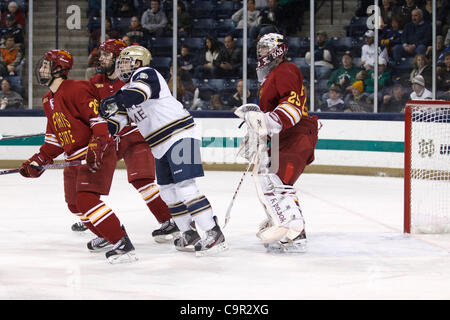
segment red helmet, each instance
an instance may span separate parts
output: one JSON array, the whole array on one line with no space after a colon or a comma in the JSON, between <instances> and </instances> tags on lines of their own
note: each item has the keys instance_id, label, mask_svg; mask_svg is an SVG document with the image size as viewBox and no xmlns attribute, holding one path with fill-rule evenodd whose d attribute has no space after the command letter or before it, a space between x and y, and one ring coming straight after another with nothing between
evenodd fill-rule
<instances>
[{"instance_id":1,"label":"red helmet","mask_svg":"<svg viewBox=\"0 0 450 320\"><path fill-rule=\"evenodd\" d=\"M51 64L52 74L58 66L62 68L57 72L61 74L61 76L67 77L67 76L73 65L73 59L72 54L65 50L59 49L54 49L56 50L51 50L46 53L45 52L44 59L49 61L53 64Z\"/></svg>"},{"instance_id":2,"label":"red helmet","mask_svg":"<svg viewBox=\"0 0 450 320\"><path fill-rule=\"evenodd\" d=\"M127 47L126 43L123 40L111 39L102 43L99 47L100 50L102 50L113 53L115 58L119 56L121 51L126 47Z\"/></svg>"}]
</instances>

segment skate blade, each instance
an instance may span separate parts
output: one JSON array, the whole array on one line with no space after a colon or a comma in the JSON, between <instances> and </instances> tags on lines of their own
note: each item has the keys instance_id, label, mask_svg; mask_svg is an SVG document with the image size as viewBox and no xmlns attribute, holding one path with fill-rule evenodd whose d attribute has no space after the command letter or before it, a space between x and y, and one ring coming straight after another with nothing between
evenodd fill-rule
<instances>
[{"instance_id":1,"label":"skate blade","mask_svg":"<svg viewBox=\"0 0 450 320\"><path fill-rule=\"evenodd\" d=\"M229 249L228 245L224 242L221 243L207 250L197 251L196 252L196 256L198 257L211 256L216 255Z\"/></svg>"},{"instance_id":2,"label":"skate blade","mask_svg":"<svg viewBox=\"0 0 450 320\"><path fill-rule=\"evenodd\" d=\"M159 236L155 236L154 239L155 242L158 243L162 244L163 243L173 242L173 241L181 236L180 232L176 232L169 235Z\"/></svg>"},{"instance_id":3,"label":"skate blade","mask_svg":"<svg viewBox=\"0 0 450 320\"><path fill-rule=\"evenodd\" d=\"M194 252L195 250L194 246L189 246L185 247L176 247L175 246L176 250L183 252Z\"/></svg>"},{"instance_id":4,"label":"skate blade","mask_svg":"<svg viewBox=\"0 0 450 320\"><path fill-rule=\"evenodd\" d=\"M130 263L138 260L138 258L134 252L130 252L120 255L116 255L108 257L107 259L110 264L111 264Z\"/></svg>"}]
</instances>

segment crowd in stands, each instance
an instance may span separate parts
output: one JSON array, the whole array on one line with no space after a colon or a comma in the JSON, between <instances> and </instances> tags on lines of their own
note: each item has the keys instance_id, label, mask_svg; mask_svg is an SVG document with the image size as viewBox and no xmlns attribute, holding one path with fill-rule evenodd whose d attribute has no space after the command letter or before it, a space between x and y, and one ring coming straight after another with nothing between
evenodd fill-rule
<instances>
[{"instance_id":1,"label":"crowd in stands","mask_svg":"<svg viewBox=\"0 0 450 320\"><path fill-rule=\"evenodd\" d=\"M322 30L317 30L314 55L315 85L315 111L332 112L374 112L374 99L378 100L378 112L402 112L406 100L429 98L432 84L432 0L380 0L381 24L378 34L379 44L374 43L374 30L368 28L366 23L372 14L366 10L374 1L358 0L358 8L346 28L346 37L335 37ZM177 28L178 36L178 68L177 91L178 97L188 109L212 109L229 110L242 104L243 86L242 79L243 5L241 0L179 0ZM173 40L172 1L156 0L107 0L107 18L106 30L107 38L121 38L128 44L138 44L149 48L153 55L152 65L172 83L172 48ZM256 64L256 44L260 35L272 31L284 34L287 38L289 46L287 60L298 65L302 72L306 89L309 91L311 54L309 50L309 38L302 38L297 35L302 29L303 13L309 9L309 0L246 0L248 8L248 26L247 101L253 101L257 95ZM437 55L437 99L450 99L450 0L437 0ZM99 1L91 0L88 13L91 36L89 45L90 65L86 77L94 72L98 57L100 18ZM378 94L375 98L374 67L376 55L378 58Z\"/></svg>"},{"instance_id":2,"label":"crowd in stands","mask_svg":"<svg viewBox=\"0 0 450 320\"><path fill-rule=\"evenodd\" d=\"M0 0L1 17L0 22L0 81L1 85L0 100L0 110L23 108L23 90L22 79L24 60L25 47L24 42L24 33L26 22L26 5L25 1L14 1Z\"/></svg>"}]
</instances>

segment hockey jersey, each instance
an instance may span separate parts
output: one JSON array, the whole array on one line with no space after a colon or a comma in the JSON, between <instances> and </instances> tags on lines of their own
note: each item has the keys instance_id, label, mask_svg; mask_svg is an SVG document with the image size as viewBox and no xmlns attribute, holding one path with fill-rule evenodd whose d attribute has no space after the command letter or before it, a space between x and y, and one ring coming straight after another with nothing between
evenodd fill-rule
<instances>
[{"instance_id":1,"label":"hockey jersey","mask_svg":"<svg viewBox=\"0 0 450 320\"><path fill-rule=\"evenodd\" d=\"M303 85L303 78L299 69L295 64L288 62L282 62L272 70L263 83L259 92L259 99L258 104L263 112L269 112L281 122L282 128L279 139L283 139L295 133L304 131L301 125L308 124L312 121L312 127L318 123L308 115L306 92Z\"/></svg>"},{"instance_id":2,"label":"hockey jersey","mask_svg":"<svg viewBox=\"0 0 450 320\"><path fill-rule=\"evenodd\" d=\"M64 152L67 161L83 158L87 152L87 148L90 138L93 133L97 135L109 135L106 122L98 114L98 110L99 102L96 97L92 87L88 81L70 80L64 80L56 92L49 91L42 99L44 112L47 118L47 125L44 143L40 149L53 158Z\"/></svg>"},{"instance_id":3,"label":"hockey jersey","mask_svg":"<svg viewBox=\"0 0 450 320\"><path fill-rule=\"evenodd\" d=\"M90 82L94 87L95 93L96 91L96 96L100 101L105 98L111 96L121 88L125 83L119 79L112 80L108 78L106 74L102 73L98 73L90 78ZM138 130L136 124L130 124L125 126L121 131L117 133L117 136L123 136L131 133Z\"/></svg>"},{"instance_id":4,"label":"hockey jersey","mask_svg":"<svg viewBox=\"0 0 450 320\"><path fill-rule=\"evenodd\" d=\"M145 101L127 108L126 112L119 112L114 116L108 119L108 122L115 122L117 132L121 130L127 122L132 122L137 125L141 134L149 145L155 158L160 159L175 142L184 138L190 138L199 139L198 133L195 127L194 119L191 115L178 100L173 97L165 80L157 70L149 67L143 67L136 70L133 74L129 82L120 89L125 95L127 91L142 95Z\"/></svg>"}]
</instances>

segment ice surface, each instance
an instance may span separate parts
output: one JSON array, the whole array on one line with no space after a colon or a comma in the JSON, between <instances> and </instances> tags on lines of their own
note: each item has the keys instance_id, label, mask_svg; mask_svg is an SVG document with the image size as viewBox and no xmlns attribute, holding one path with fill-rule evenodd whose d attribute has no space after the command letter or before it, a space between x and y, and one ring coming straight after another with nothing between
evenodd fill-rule
<instances>
[{"instance_id":1,"label":"ice surface","mask_svg":"<svg viewBox=\"0 0 450 320\"><path fill-rule=\"evenodd\" d=\"M135 246L139 261L131 264L109 265L102 253L94 254L87 251L86 244L93 236L87 232L81 234L72 232L70 226L78 220L67 209L64 200L61 170L48 170L38 179L26 179L17 174L0 176L1 223L0 228L0 299L220 299L450 299L450 235L407 235L402 234L403 180L399 178L304 174L296 185L306 221L308 240L308 253L296 255L267 254L255 235L259 223L265 216L258 202L251 177L246 177L232 210L230 222L224 230L230 250L216 257L196 257L191 253L177 252L171 244L156 244L151 237L151 231L159 226L133 187L127 182L125 170L116 170L111 194L103 199L117 214ZM199 187L208 197L222 224L225 212L241 176L241 172L221 172L207 171L206 176L198 180Z\"/></svg>"}]
</instances>

